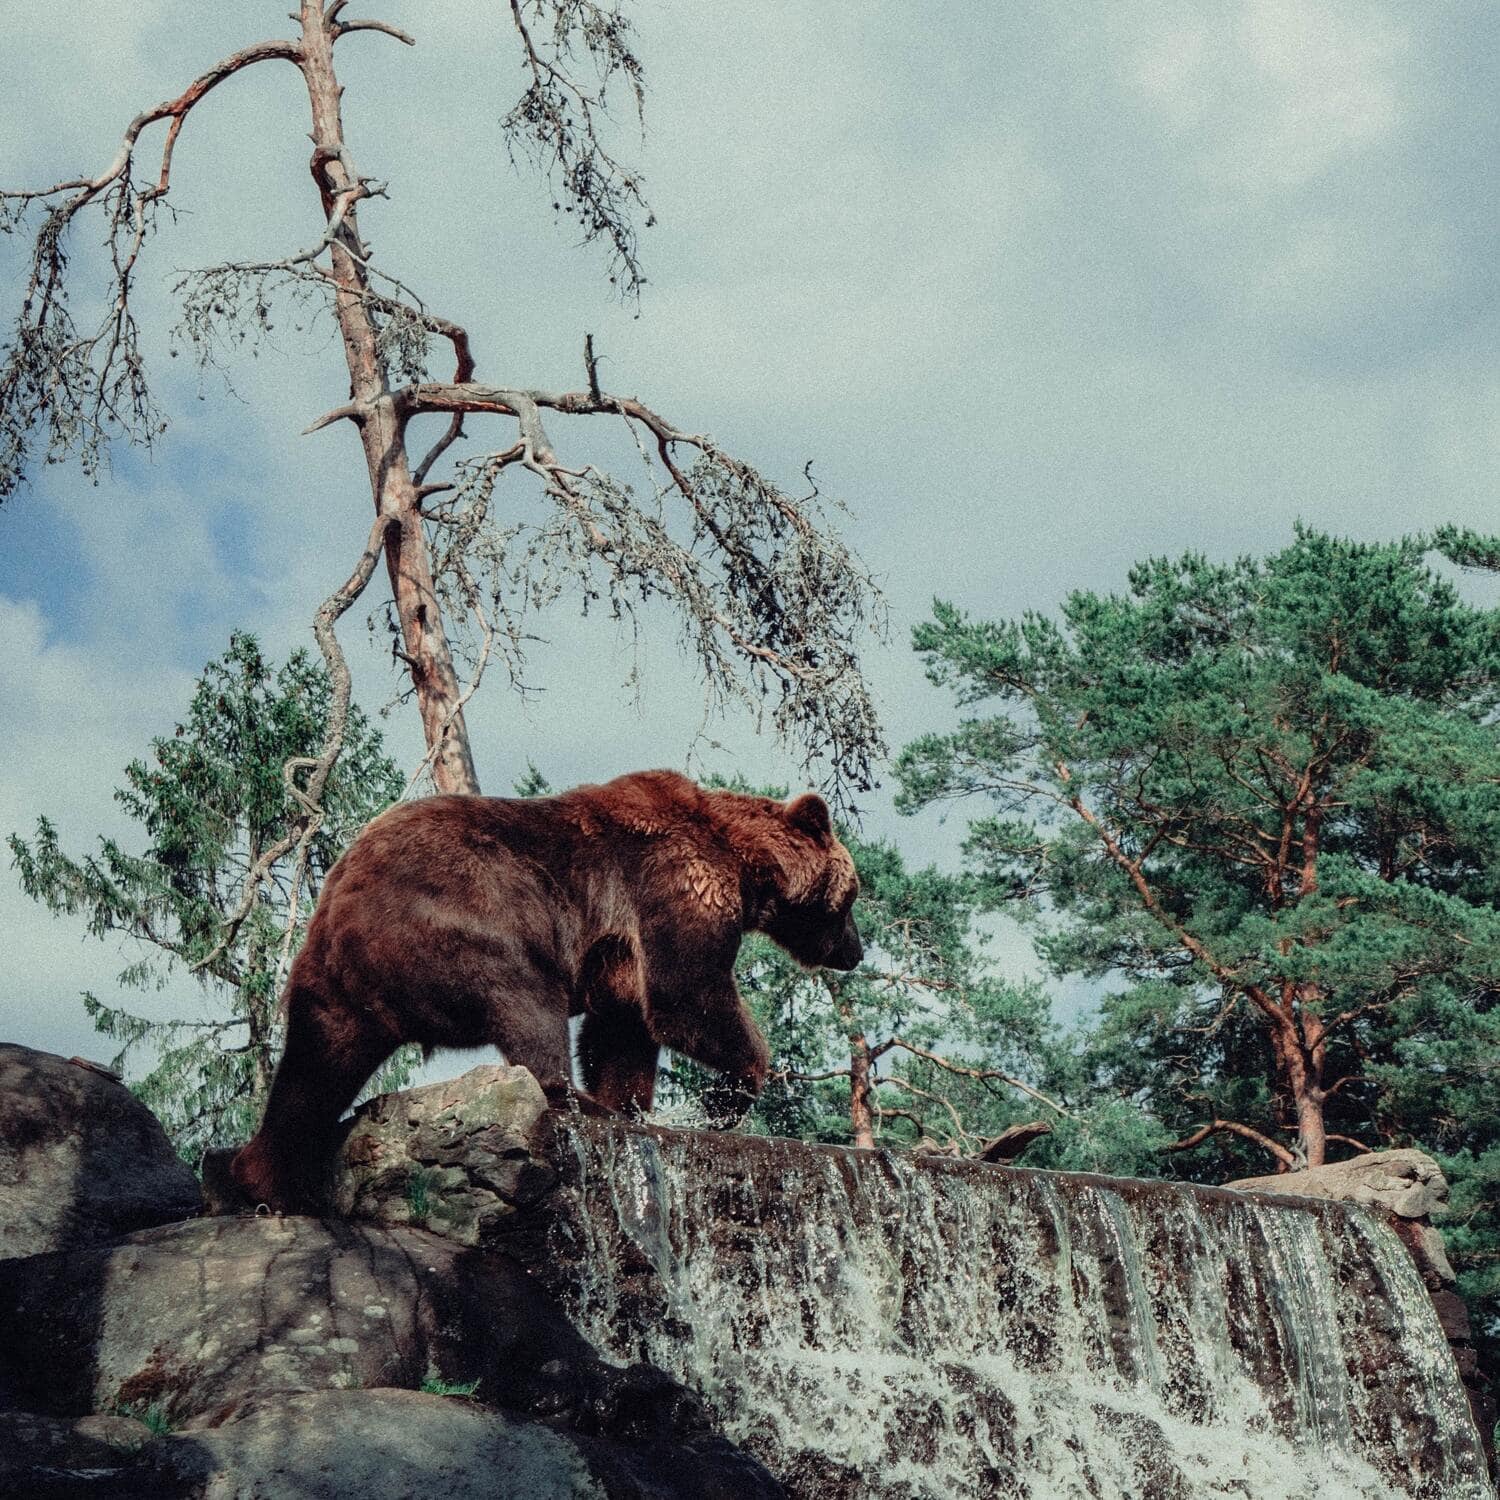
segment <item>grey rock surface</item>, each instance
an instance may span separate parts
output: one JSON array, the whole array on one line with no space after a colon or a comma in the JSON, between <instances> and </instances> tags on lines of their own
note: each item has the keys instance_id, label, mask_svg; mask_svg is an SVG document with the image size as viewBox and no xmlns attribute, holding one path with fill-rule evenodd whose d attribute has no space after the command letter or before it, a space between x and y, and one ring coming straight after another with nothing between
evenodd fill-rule
<instances>
[{"instance_id":1,"label":"grey rock surface","mask_svg":"<svg viewBox=\"0 0 1500 1500\"><path fill-rule=\"evenodd\" d=\"M417 1495L447 1500L777 1500L782 1492L762 1469L713 1436L666 1445L641 1445L562 1431L454 1398L390 1389L371 1391L321 1391L262 1398L221 1427L171 1434L105 1466L65 1473L36 1467L31 1474L46 1494L110 1495L111 1500L408 1500Z\"/></svg>"},{"instance_id":2,"label":"grey rock surface","mask_svg":"<svg viewBox=\"0 0 1500 1500\"><path fill-rule=\"evenodd\" d=\"M492 1064L471 1069L458 1078L376 1098L357 1111L335 1174L335 1209L341 1216L392 1225L419 1225L465 1246L490 1243L517 1210L534 1204L554 1187L557 1177L536 1150L548 1102L529 1070Z\"/></svg>"},{"instance_id":3,"label":"grey rock surface","mask_svg":"<svg viewBox=\"0 0 1500 1500\"><path fill-rule=\"evenodd\" d=\"M354 1226L305 1218L204 1219L137 1233L110 1247L74 1250L0 1263L0 1321L9 1333L0 1346L0 1366L15 1404L60 1415L160 1406L177 1426L196 1419L220 1420L251 1398L282 1391L419 1385L429 1374L453 1382L477 1381L485 1399L555 1413L571 1409L600 1362L519 1269L498 1257L481 1256L419 1230Z\"/></svg>"},{"instance_id":4,"label":"grey rock surface","mask_svg":"<svg viewBox=\"0 0 1500 1500\"><path fill-rule=\"evenodd\" d=\"M54 1418L28 1411L0 1412L0 1496L30 1497L73 1492L88 1493L91 1484L103 1494L105 1483L123 1466L132 1463L152 1436L142 1422L122 1416L98 1415L77 1419Z\"/></svg>"},{"instance_id":5,"label":"grey rock surface","mask_svg":"<svg viewBox=\"0 0 1500 1500\"><path fill-rule=\"evenodd\" d=\"M764 1469L717 1435L700 1400L654 1368L602 1362L528 1273L504 1257L454 1244L422 1230L265 1216L198 1220L137 1233L117 1243L0 1262L0 1378L15 1409L6 1416L16 1452L4 1494L146 1496L403 1496L408 1495L601 1496L608 1500L759 1500L781 1494ZM134 1454L118 1451L118 1438L150 1438L143 1421L127 1422L90 1448L82 1417L91 1412L149 1414L175 1430ZM431 1378L472 1388L478 1404L419 1394L414 1388ZM466 1488L454 1477L475 1466Z\"/></svg>"},{"instance_id":6,"label":"grey rock surface","mask_svg":"<svg viewBox=\"0 0 1500 1500\"><path fill-rule=\"evenodd\" d=\"M1293 1172L1239 1180L1225 1184L1231 1189L1346 1201L1369 1207L1383 1208L1405 1219L1420 1219L1440 1215L1446 1207L1449 1187L1436 1160L1415 1148L1363 1154L1348 1160Z\"/></svg>"},{"instance_id":7,"label":"grey rock surface","mask_svg":"<svg viewBox=\"0 0 1500 1500\"><path fill-rule=\"evenodd\" d=\"M714 1437L688 1438L672 1444L637 1444L550 1427L460 1399L395 1389L301 1393L263 1398L221 1426L163 1437L106 1475L79 1474L79 1494L108 1494L115 1500L357 1500L407 1500L416 1495L450 1500L775 1500L783 1494L762 1468Z\"/></svg>"},{"instance_id":8,"label":"grey rock surface","mask_svg":"<svg viewBox=\"0 0 1500 1500\"><path fill-rule=\"evenodd\" d=\"M610 1500L576 1442L541 1425L442 1396L384 1389L369 1391L304 1393L265 1400L236 1420L215 1429L163 1438L145 1452L135 1470L116 1481L133 1493L201 1496L203 1500L402 1500L415 1496L443 1497L447 1500L496 1500L496 1496L530 1500Z\"/></svg>"},{"instance_id":9,"label":"grey rock surface","mask_svg":"<svg viewBox=\"0 0 1500 1500\"><path fill-rule=\"evenodd\" d=\"M13 1044L0 1045L0 1258L26 1256L73 1246L103 1243L135 1230L185 1219L199 1212L201 1199L193 1171L178 1158L159 1122L120 1082L96 1067Z\"/></svg>"},{"instance_id":10,"label":"grey rock surface","mask_svg":"<svg viewBox=\"0 0 1500 1500\"><path fill-rule=\"evenodd\" d=\"M449 1500L776 1500L782 1493L762 1468L716 1437L692 1434L673 1441L637 1443L556 1428L466 1400L399 1389L274 1394L248 1403L227 1423L153 1438L137 1423L95 1418L74 1423L29 1417L24 1427L0 1428L0 1443L13 1436L20 1441L0 1461L0 1494L43 1500L64 1496L107 1496L111 1500L401 1500L430 1495ZM111 1420L129 1429L112 1441L89 1435L83 1429Z\"/></svg>"}]
</instances>

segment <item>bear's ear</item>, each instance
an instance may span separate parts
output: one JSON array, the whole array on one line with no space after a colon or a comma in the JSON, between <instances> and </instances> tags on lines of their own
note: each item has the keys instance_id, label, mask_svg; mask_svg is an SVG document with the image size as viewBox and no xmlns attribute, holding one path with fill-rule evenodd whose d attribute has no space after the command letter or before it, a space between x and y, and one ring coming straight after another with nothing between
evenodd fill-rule
<instances>
[{"instance_id":1,"label":"bear's ear","mask_svg":"<svg viewBox=\"0 0 1500 1500\"><path fill-rule=\"evenodd\" d=\"M813 792L796 797L786 805L786 818L792 827L815 838L832 836L832 824L830 812L824 799Z\"/></svg>"}]
</instances>

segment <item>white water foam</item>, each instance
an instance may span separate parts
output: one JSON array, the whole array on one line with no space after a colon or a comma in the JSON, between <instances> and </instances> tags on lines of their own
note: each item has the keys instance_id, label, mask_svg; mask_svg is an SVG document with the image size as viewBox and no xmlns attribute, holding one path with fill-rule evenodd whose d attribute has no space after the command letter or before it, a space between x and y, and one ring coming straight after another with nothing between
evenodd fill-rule
<instances>
[{"instance_id":1,"label":"white water foam","mask_svg":"<svg viewBox=\"0 0 1500 1500\"><path fill-rule=\"evenodd\" d=\"M725 1428L807 1500L984 1500L996 1496L1291 1500L1493 1500L1462 1386L1428 1298L1407 1253L1381 1223L1341 1205L1269 1204L1239 1195L725 1137L709 1139L586 1122L566 1126L576 1161L573 1314L582 1332L614 1359L652 1361L704 1396Z\"/></svg>"}]
</instances>

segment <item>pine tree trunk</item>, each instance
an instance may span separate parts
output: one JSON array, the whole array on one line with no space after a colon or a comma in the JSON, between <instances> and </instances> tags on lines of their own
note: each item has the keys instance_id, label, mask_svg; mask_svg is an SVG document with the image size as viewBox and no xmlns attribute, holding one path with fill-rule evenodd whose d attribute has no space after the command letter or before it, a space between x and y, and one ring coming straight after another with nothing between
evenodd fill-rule
<instances>
[{"instance_id":1,"label":"pine tree trunk","mask_svg":"<svg viewBox=\"0 0 1500 1500\"><path fill-rule=\"evenodd\" d=\"M1309 1167L1324 1165L1326 1157L1326 1141L1324 1075L1326 1040L1320 1009L1323 994L1317 985L1304 982L1296 987L1300 1035L1290 1039L1299 1064L1293 1082L1300 1140ZM1321 846L1321 832L1325 810L1321 802L1314 802L1305 813L1302 836L1302 865L1298 901L1310 899L1318 891L1318 862Z\"/></svg>"},{"instance_id":2,"label":"pine tree trunk","mask_svg":"<svg viewBox=\"0 0 1500 1500\"><path fill-rule=\"evenodd\" d=\"M1304 1010L1299 1021L1290 1002L1296 987L1287 985L1282 1016L1273 1029L1272 1040L1276 1069L1290 1097L1307 1166L1322 1166L1326 1159L1325 1095L1322 1070L1324 1043L1321 1021L1315 1013Z\"/></svg>"},{"instance_id":3,"label":"pine tree trunk","mask_svg":"<svg viewBox=\"0 0 1500 1500\"><path fill-rule=\"evenodd\" d=\"M873 1147L875 1143L873 1121L870 1047L862 1031L850 1033L850 1114L853 1144L857 1147Z\"/></svg>"},{"instance_id":4,"label":"pine tree trunk","mask_svg":"<svg viewBox=\"0 0 1500 1500\"><path fill-rule=\"evenodd\" d=\"M1323 1100L1305 1092L1296 1102L1300 1138L1308 1167L1323 1166L1326 1160L1326 1131Z\"/></svg>"},{"instance_id":5,"label":"pine tree trunk","mask_svg":"<svg viewBox=\"0 0 1500 1500\"><path fill-rule=\"evenodd\" d=\"M355 208L352 202L343 213L342 226L331 247L336 314L349 370L351 399L365 410L360 431L376 513L399 521L387 534L386 560L406 658L428 746L438 746L431 766L438 791L476 793L479 789L460 701L460 689L433 584L430 554L405 445L405 428L393 398L377 342L377 329L366 300L368 275L353 251L361 245ZM313 174L321 192L325 218L333 214L339 190L353 185L345 162L339 87L333 65L333 39L325 23L320 0L300 0L303 47L302 69L312 106Z\"/></svg>"}]
</instances>

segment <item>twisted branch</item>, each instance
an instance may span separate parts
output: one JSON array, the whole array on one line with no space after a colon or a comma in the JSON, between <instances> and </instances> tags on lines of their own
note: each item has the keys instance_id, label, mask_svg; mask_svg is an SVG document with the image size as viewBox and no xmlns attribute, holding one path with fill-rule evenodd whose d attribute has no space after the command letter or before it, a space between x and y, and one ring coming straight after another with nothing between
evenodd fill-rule
<instances>
[{"instance_id":1,"label":"twisted branch","mask_svg":"<svg viewBox=\"0 0 1500 1500\"><path fill-rule=\"evenodd\" d=\"M1169 1152L1176 1152L1190 1149L1200 1144L1212 1135L1222 1133L1230 1133L1252 1142L1266 1150L1287 1170L1292 1170L1296 1165L1296 1159L1291 1151L1253 1128L1239 1122L1215 1119L1181 1140L1165 1145L1162 1149Z\"/></svg>"},{"instance_id":2,"label":"twisted branch","mask_svg":"<svg viewBox=\"0 0 1500 1500\"><path fill-rule=\"evenodd\" d=\"M292 899L277 976L288 954L298 914L296 895L305 871L308 849L325 816L320 797L340 752L347 723L352 687L349 671L332 626L354 602L368 584L383 551L386 533L397 522L394 516L377 517L364 550L348 580L323 601L315 615L313 629L330 677L330 707L322 750L317 757L292 757L283 765L283 783L300 810L286 834L263 852L249 869L238 905L226 920L219 941L209 954L189 967L195 973L207 967L233 944L273 866L296 846L297 860ZM311 768L305 788L297 785L296 772Z\"/></svg>"},{"instance_id":3,"label":"twisted branch","mask_svg":"<svg viewBox=\"0 0 1500 1500\"><path fill-rule=\"evenodd\" d=\"M954 1062L919 1046L899 1038L891 1038L887 1045L920 1057L946 1071L981 1082L991 1080L1002 1082L1046 1105L1064 1118L1073 1118L1069 1111L1052 1099L1021 1080L997 1070L976 1068Z\"/></svg>"},{"instance_id":4,"label":"twisted branch","mask_svg":"<svg viewBox=\"0 0 1500 1500\"><path fill-rule=\"evenodd\" d=\"M816 491L797 501L702 434L686 432L639 400L601 390L591 340L584 351L589 388L562 392L467 381L415 383L391 394L403 424L424 413L504 416L517 423L517 444L462 467L458 499L429 514L453 528L446 558L476 545L491 558L491 601L506 587L527 601L553 597L555 574L566 570L584 579L586 597L598 594L588 575L599 567L608 579L610 605L617 615L632 614L637 603L660 597L674 604L709 688L711 707L735 697L758 714L769 712L779 733L802 740L807 758L827 750L832 795L847 806L845 787L864 789L873 783L873 763L883 749L875 713L859 673L854 630L866 623L878 634L884 617L877 587L861 565L821 523ZM568 416L611 415L627 424L650 470L653 450L665 479L651 475L655 506L591 464L569 465L558 455L543 421L549 411ZM531 544L506 552L491 520L491 494L502 471L514 464L531 474L560 513L557 523L517 527L503 538L512 544L523 531ZM358 402L325 413L312 428L366 417ZM673 497L687 503L679 523L662 507ZM685 449L696 459L689 467L679 457ZM425 459L418 473L425 479L432 463ZM452 425L436 451L452 440Z\"/></svg>"}]
</instances>

